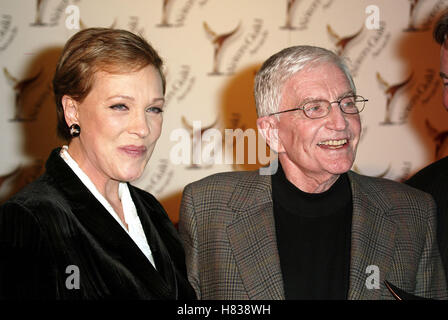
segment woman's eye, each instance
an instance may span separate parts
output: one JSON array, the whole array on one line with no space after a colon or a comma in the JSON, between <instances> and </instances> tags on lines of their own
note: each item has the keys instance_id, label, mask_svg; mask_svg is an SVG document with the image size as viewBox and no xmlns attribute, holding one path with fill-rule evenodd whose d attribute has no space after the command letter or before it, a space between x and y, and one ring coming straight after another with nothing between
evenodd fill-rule
<instances>
[{"instance_id":1,"label":"woman's eye","mask_svg":"<svg viewBox=\"0 0 448 320\"><path fill-rule=\"evenodd\" d=\"M162 108L158 107L153 106L155 107L150 107L146 110L149 112L158 114L163 112Z\"/></svg>"},{"instance_id":2,"label":"woman's eye","mask_svg":"<svg viewBox=\"0 0 448 320\"><path fill-rule=\"evenodd\" d=\"M129 108L126 105L122 104L117 104L112 106L109 108L116 110L126 110Z\"/></svg>"}]
</instances>

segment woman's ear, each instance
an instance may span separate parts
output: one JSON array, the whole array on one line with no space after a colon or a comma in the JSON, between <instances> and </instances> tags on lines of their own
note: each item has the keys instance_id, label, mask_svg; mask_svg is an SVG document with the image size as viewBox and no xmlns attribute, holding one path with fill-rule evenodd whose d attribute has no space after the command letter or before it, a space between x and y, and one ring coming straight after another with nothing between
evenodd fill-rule
<instances>
[{"instance_id":1,"label":"woman's ear","mask_svg":"<svg viewBox=\"0 0 448 320\"><path fill-rule=\"evenodd\" d=\"M272 150L278 153L285 152L278 133L278 119L274 116L266 116L257 119L257 127L259 132L271 149Z\"/></svg>"},{"instance_id":2,"label":"woman's ear","mask_svg":"<svg viewBox=\"0 0 448 320\"><path fill-rule=\"evenodd\" d=\"M78 113L78 109L79 105L77 101L71 97L67 95L64 95L61 100L64 111L65 120L67 124L68 128L69 127L73 124L79 124Z\"/></svg>"}]
</instances>

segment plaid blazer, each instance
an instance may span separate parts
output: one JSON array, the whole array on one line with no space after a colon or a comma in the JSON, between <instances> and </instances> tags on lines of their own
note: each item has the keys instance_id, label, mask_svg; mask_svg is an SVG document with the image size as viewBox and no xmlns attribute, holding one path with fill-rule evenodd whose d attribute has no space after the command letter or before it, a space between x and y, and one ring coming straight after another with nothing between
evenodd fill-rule
<instances>
[{"instance_id":1,"label":"plaid blazer","mask_svg":"<svg viewBox=\"0 0 448 320\"><path fill-rule=\"evenodd\" d=\"M185 248L188 277L199 299L229 299L233 300L256 299L284 299L283 283L276 240L272 195L271 177L252 171L219 173L185 186L180 212L179 231ZM384 280L414 295L437 299L447 299L446 282L436 241L436 213L434 201L429 195L405 185L389 180L363 176L350 171L348 175L351 183L353 202L351 253L348 299L393 299L384 284ZM379 290L367 285L372 272L369 266L377 266L379 273Z\"/></svg>"}]
</instances>

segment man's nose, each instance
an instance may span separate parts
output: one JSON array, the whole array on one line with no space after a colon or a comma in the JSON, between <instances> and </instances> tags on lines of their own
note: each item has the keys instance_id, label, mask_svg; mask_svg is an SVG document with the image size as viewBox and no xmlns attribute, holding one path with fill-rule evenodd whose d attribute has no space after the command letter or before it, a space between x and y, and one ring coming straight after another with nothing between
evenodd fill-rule
<instances>
[{"instance_id":1,"label":"man's nose","mask_svg":"<svg viewBox=\"0 0 448 320\"><path fill-rule=\"evenodd\" d=\"M328 117L328 122L331 129L336 130L342 130L346 129L347 123L346 117L347 115L342 111L338 102L334 102L331 104L330 111Z\"/></svg>"}]
</instances>

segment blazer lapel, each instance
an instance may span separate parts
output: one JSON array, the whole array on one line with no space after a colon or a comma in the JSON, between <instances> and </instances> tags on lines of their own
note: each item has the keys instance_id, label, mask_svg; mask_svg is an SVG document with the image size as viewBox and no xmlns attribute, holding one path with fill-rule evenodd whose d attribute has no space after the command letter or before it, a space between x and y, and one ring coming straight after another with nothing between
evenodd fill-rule
<instances>
[{"instance_id":1,"label":"blazer lapel","mask_svg":"<svg viewBox=\"0 0 448 320\"><path fill-rule=\"evenodd\" d=\"M236 213L234 221L227 228L228 236L244 286L250 299L284 299L284 292L276 239L271 190L271 176L260 176L256 171L250 179L241 181L236 187L228 206Z\"/></svg>"},{"instance_id":2,"label":"blazer lapel","mask_svg":"<svg viewBox=\"0 0 448 320\"><path fill-rule=\"evenodd\" d=\"M387 218L386 214L389 208L389 204L385 202L383 197L377 195L382 192L370 182L370 178L366 178L349 171L349 177L351 182L353 203L352 233L351 246L351 256L348 299L366 299L371 300L380 298L383 291L386 290L384 283L390 268L393 254L395 237L396 226L394 222ZM376 289L374 285L379 281L380 289ZM379 275L379 279L375 279L375 275Z\"/></svg>"}]
</instances>

